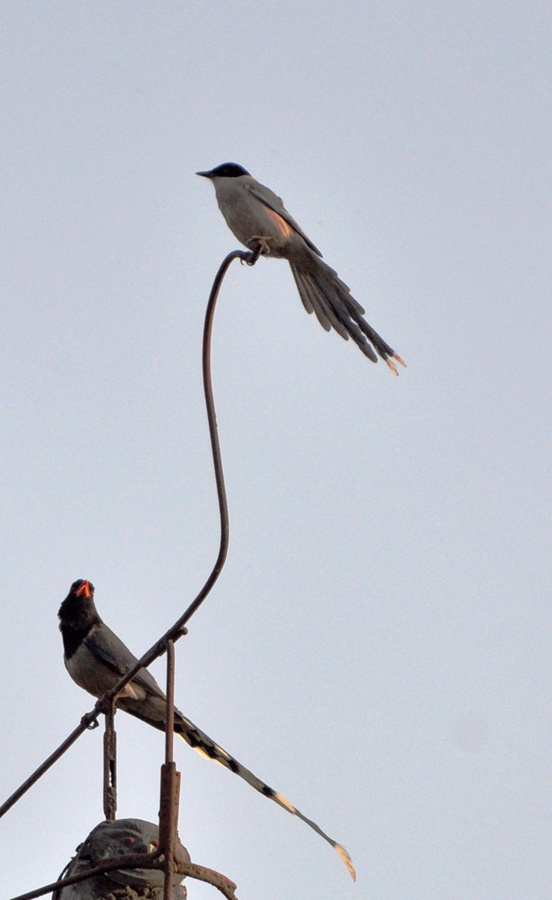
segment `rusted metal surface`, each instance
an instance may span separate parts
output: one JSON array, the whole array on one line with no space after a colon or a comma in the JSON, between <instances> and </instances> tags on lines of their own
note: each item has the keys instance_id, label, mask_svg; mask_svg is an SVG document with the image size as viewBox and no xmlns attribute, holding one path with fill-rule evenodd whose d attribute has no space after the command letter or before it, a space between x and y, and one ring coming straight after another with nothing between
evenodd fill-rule
<instances>
[{"instance_id":1,"label":"rusted metal surface","mask_svg":"<svg viewBox=\"0 0 552 900\"><path fill-rule=\"evenodd\" d=\"M167 764L173 761L174 757L174 712L175 680L175 659L174 640L167 640L166 695L166 717L165 740L165 763Z\"/></svg>"},{"instance_id":2,"label":"rusted metal surface","mask_svg":"<svg viewBox=\"0 0 552 900\"><path fill-rule=\"evenodd\" d=\"M103 801L105 819L109 821L115 820L117 807L117 783L116 760L116 733L114 725L115 707L115 702L112 701L109 709L105 714L104 751Z\"/></svg>"},{"instance_id":3,"label":"rusted metal surface","mask_svg":"<svg viewBox=\"0 0 552 900\"><path fill-rule=\"evenodd\" d=\"M178 813L180 785L180 775L173 760L174 744L174 700L175 660L174 641L170 638L167 643L166 712L165 747L165 762L161 769L161 786L159 828L159 844L164 860L164 889L163 900L172 900L172 884L175 862L174 858L177 835Z\"/></svg>"},{"instance_id":4,"label":"rusted metal surface","mask_svg":"<svg viewBox=\"0 0 552 900\"><path fill-rule=\"evenodd\" d=\"M164 877L164 889L163 900L172 900L171 887L173 876L176 870L175 850L177 843L177 831L180 785L181 777L174 762L163 764L161 772L161 789L159 827L159 850L162 856Z\"/></svg>"}]
</instances>

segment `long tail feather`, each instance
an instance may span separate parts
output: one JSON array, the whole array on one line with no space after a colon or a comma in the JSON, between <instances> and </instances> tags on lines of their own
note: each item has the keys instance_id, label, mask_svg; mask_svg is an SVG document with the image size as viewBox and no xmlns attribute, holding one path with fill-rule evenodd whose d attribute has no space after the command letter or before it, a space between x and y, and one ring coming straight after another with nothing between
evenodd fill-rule
<instances>
[{"instance_id":1,"label":"long tail feather","mask_svg":"<svg viewBox=\"0 0 552 900\"><path fill-rule=\"evenodd\" d=\"M352 878L356 881L356 873L349 855L345 848L339 844L322 830L317 824L302 813L281 794L266 784L238 761L179 712L175 722L175 732L193 748L206 757L214 760L242 778L253 788L302 820L334 848L346 866Z\"/></svg>"},{"instance_id":2,"label":"long tail feather","mask_svg":"<svg viewBox=\"0 0 552 900\"><path fill-rule=\"evenodd\" d=\"M291 270L304 306L308 313L314 312L326 331L333 327L343 339L351 338L371 361L376 362L377 358L373 348L395 374L399 373L392 359L404 366L406 365L402 359L364 319L364 309L351 294L348 287L331 267L313 255L304 266L290 261Z\"/></svg>"},{"instance_id":3,"label":"long tail feather","mask_svg":"<svg viewBox=\"0 0 552 900\"><path fill-rule=\"evenodd\" d=\"M323 306L317 285L312 276L302 273L299 275L292 269L293 274L300 294L307 293L319 321L328 332L333 327L343 339L349 340L348 322L343 320L339 312L332 303L327 303Z\"/></svg>"}]
</instances>

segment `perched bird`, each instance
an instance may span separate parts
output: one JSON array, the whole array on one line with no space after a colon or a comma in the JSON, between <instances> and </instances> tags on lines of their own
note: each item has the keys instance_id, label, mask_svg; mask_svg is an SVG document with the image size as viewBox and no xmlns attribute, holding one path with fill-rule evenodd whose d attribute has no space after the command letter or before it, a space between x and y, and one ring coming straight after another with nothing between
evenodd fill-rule
<instances>
[{"instance_id":1,"label":"perched bird","mask_svg":"<svg viewBox=\"0 0 552 900\"><path fill-rule=\"evenodd\" d=\"M332 327L347 341L350 336L371 361L378 362L375 350L397 376L399 372L393 360L404 366L404 362L364 319L365 310L352 296L348 287L338 276L336 272L321 259L321 253L286 209L281 198L253 178L247 170L235 163L225 163L211 170L195 173L211 180L215 188L218 205L232 233L245 247L262 255L288 260L304 307L309 314L314 313L325 330L330 331Z\"/></svg>"},{"instance_id":2,"label":"perched bird","mask_svg":"<svg viewBox=\"0 0 552 900\"><path fill-rule=\"evenodd\" d=\"M87 580L80 579L73 583L69 592L59 609L60 629L63 639L65 665L74 682L98 699L113 688L123 675L133 667L137 659L126 646L100 618L94 602L94 586ZM304 821L336 850L355 881L356 875L349 855L345 849L331 838L279 793L267 785L210 738L175 708L174 731L193 748L206 757L214 760L238 775L258 791ZM147 669L142 667L116 698L118 707L158 729L165 730L166 696Z\"/></svg>"}]
</instances>

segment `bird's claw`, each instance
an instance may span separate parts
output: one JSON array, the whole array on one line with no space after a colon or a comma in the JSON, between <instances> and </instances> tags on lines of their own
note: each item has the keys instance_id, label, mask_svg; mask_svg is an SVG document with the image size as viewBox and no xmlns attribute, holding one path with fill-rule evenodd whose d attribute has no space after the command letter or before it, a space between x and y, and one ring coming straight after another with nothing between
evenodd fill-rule
<instances>
[{"instance_id":1,"label":"bird's claw","mask_svg":"<svg viewBox=\"0 0 552 900\"><path fill-rule=\"evenodd\" d=\"M250 255L244 260L248 266L253 266L257 262L260 256L269 254L270 250L269 239L265 236L254 236L247 242L252 248Z\"/></svg>"}]
</instances>

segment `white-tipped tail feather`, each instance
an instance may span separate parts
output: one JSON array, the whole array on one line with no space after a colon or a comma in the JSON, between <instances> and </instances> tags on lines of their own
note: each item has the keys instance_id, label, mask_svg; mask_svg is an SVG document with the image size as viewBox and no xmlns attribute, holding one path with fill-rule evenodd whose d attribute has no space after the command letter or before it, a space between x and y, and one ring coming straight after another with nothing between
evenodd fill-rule
<instances>
[{"instance_id":1,"label":"white-tipped tail feather","mask_svg":"<svg viewBox=\"0 0 552 900\"><path fill-rule=\"evenodd\" d=\"M179 711L175 710L175 732L193 748L206 758L212 759L238 775L256 790L302 820L334 848L346 866L352 878L356 881L356 873L350 856L345 848L329 836L313 821L307 817L282 795L269 786L250 771L210 738L189 720L184 717Z\"/></svg>"}]
</instances>

